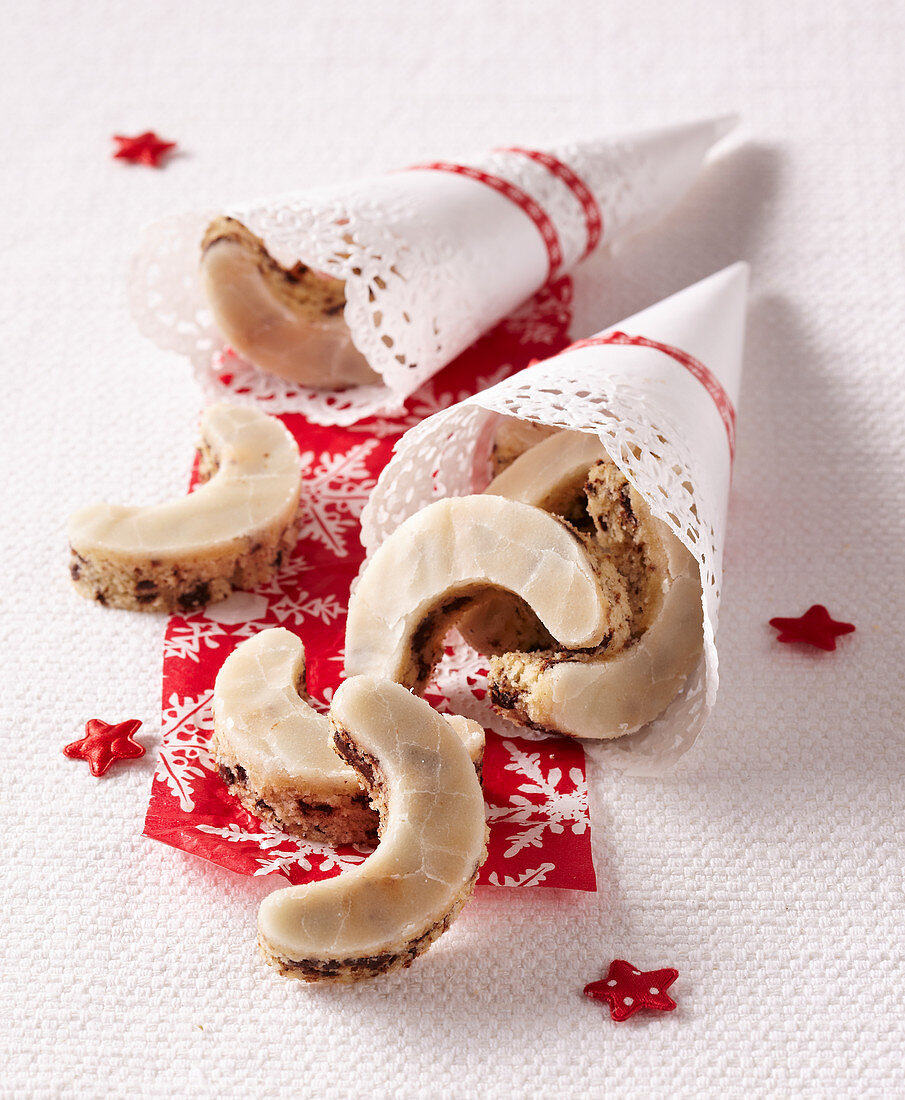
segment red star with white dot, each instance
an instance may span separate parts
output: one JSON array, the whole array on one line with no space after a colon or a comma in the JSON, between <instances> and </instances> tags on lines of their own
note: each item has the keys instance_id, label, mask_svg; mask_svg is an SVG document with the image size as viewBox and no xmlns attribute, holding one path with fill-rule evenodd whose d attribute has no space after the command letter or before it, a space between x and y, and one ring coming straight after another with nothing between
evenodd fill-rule
<instances>
[{"instance_id":1,"label":"red star with white dot","mask_svg":"<svg viewBox=\"0 0 905 1100\"><path fill-rule=\"evenodd\" d=\"M69 758L87 760L94 776L102 776L116 760L141 758L146 752L145 747L133 739L133 735L140 727L142 723L138 720L129 720L114 724L107 723L99 719L91 719L86 724L86 736L65 746L62 752Z\"/></svg>"},{"instance_id":2,"label":"red star with white dot","mask_svg":"<svg viewBox=\"0 0 905 1100\"><path fill-rule=\"evenodd\" d=\"M827 651L836 650L836 640L838 636L853 632L856 628L853 624L832 619L825 606L817 604L812 606L799 618L773 618L769 621L770 625L780 631L777 641L784 643L805 643Z\"/></svg>"},{"instance_id":3,"label":"red star with white dot","mask_svg":"<svg viewBox=\"0 0 905 1100\"><path fill-rule=\"evenodd\" d=\"M121 159L157 168L161 167L160 159L175 147L177 143L163 141L151 130L134 137L115 135L113 140L120 146L113 155L115 159Z\"/></svg>"},{"instance_id":4,"label":"red star with white dot","mask_svg":"<svg viewBox=\"0 0 905 1100\"><path fill-rule=\"evenodd\" d=\"M624 960L616 959L611 963L606 979L587 984L582 992L589 998L609 1003L612 1020L624 1021L642 1009L649 1009L661 1011L673 1011L677 1004L664 992L678 979L678 971L670 968L646 972L642 972Z\"/></svg>"}]
</instances>

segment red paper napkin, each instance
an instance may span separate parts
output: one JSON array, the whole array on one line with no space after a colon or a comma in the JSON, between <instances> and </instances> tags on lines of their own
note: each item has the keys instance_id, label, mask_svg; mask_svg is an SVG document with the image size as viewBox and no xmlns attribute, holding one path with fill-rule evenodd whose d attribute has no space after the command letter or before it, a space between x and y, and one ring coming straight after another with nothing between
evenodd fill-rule
<instances>
[{"instance_id":1,"label":"red paper napkin","mask_svg":"<svg viewBox=\"0 0 905 1100\"><path fill-rule=\"evenodd\" d=\"M360 516L368 495L400 435L421 419L567 346L572 284L567 277L549 285L515 315L500 324L409 399L402 416L374 418L346 428L310 424L300 413L281 416L296 438L302 455L303 481L300 538L290 558L270 583L232 597L197 614L171 617L165 634L163 674L163 739L145 824L144 834L243 874L262 875L278 872L295 884L328 877L367 858L367 848L312 844L265 826L229 795L210 756L211 700L216 674L228 654L243 640L267 627L283 626L297 633L305 644L307 685L313 703L326 709L341 678L348 593L365 555L359 539ZM478 882L502 886L541 886L596 890L591 854L584 750L579 743L566 739L505 736L489 729L482 771L490 832L489 855ZM451 675L481 699L485 672L478 655L448 651L441 679ZM426 693L437 709L451 709L436 683Z\"/></svg>"}]
</instances>

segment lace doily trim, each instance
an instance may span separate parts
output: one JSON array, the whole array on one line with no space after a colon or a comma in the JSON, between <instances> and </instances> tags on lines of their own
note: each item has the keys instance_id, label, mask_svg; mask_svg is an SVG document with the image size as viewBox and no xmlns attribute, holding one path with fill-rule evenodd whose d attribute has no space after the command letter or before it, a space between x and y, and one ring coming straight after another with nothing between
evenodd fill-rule
<instances>
[{"instance_id":1,"label":"lace doily trim","mask_svg":"<svg viewBox=\"0 0 905 1100\"><path fill-rule=\"evenodd\" d=\"M703 363L680 348L640 336L632 336L617 330L604 336L587 338L570 345L566 352L580 348L598 345L627 345L645 347L662 352L687 369L702 385L712 398L726 430L731 463L734 459L736 428L736 413L734 405L723 387L715 376Z\"/></svg>"}]
</instances>

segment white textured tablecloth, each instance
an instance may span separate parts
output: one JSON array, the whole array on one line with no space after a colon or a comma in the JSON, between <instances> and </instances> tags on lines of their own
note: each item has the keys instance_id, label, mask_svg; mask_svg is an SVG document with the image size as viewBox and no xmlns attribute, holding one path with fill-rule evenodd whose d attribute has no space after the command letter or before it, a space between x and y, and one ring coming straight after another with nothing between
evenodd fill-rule
<instances>
[{"instance_id":1,"label":"white textured tablecloth","mask_svg":"<svg viewBox=\"0 0 905 1100\"><path fill-rule=\"evenodd\" d=\"M903 51L905 8L893 0L699 4L685 0L429 4L141 2L7 4L0 50L4 87L0 441L4 462L2 664L2 1096L903 1096L905 981L903 638L905 239ZM733 109L743 112L747 143L723 159L669 220L613 257L597 256L577 274L576 335L587 335L737 258L751 260L754 275L721 625L721 696L707 731L671 776L653 781L596 773L592 786L597 895L484 888L441 942L409 971L353 989L321 989L283 980L263 965L253 948L256 902L279 881L243 879L140 837L157 744L163 619L99 609L68 589L65 520L71 509L92 499L156 500L184 489L200 400L184 363L140 339L126 314L125 272L140 224L159 215L508 143L532 145ZM642 1014L619 1026L580 993L615 958L680 970L674 1014ZM60 753L90 718L141 718L148 756L98 779ZM779 646L766 622L818 602L859 627L832 655ZM111 135L149 128L181 145L161 172L112 161Z\"/></svg>"}]
</instances>

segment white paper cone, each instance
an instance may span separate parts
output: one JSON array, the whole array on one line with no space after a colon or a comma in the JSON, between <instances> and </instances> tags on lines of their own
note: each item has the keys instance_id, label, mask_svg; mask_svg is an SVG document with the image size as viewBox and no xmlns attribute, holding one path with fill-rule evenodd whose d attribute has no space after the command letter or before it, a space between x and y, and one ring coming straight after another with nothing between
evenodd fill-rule
<instances>
[{"instance_id":1,"label":"white paper cone","mask_svg":"<svg viewBox=\"0 0 905 1100\"><path fill-rule=\"evenodd\" d=\"M659 718L635 734L614 741L588 743L594 754L637 774L662 771L692 746L714 703L718 684L716 635L736 413L744 339L748 266L739 262L600 333L424 421L401 438L393 458L383 472L362 516L362 538L369 555L400 522L437 498L481 491L490 480L489 452L500 414L598 435L611 458L648 503L653 514L667 523L700 563L703 603L704 659L679 696ZM476 703L472 717L511 733L515 730Z\"/></svg>"},{"instance_id":2,"label":"white paper cone","mask_svg":"<svg viewBox=\"0 0 905 1100\"><path fill-rule=\"evenodd\" d=\"M499 150L468 164L421 166L349 185L284 196L215 212L208 211L157 222L145 231L130 281L132 308L140 329L162 346L188 355L211 399L266 400L271 411L300 411L319 423L351 423L364 416L397 411L406 397L554 276L565 272L597 245L607 246L656 219L682 197L698 173L710 147L732 127L734 119L715 119L593 142L576 143L545 151ZM220 380L223 343L206 308L198 277L200 240L214 213L229 213L262 238L272 256L287 267L299 262L346 281L345 319L353 342L382 377L382 384L326 393L284 382L231 358L228 384Z\"/></svg>"}]
</instances>

